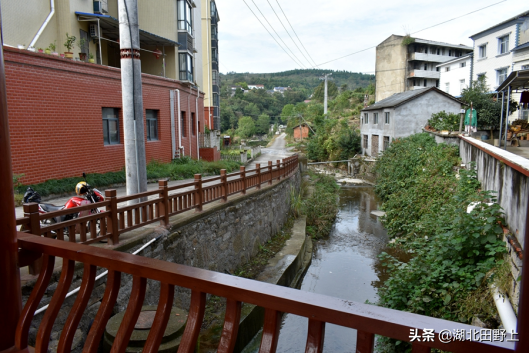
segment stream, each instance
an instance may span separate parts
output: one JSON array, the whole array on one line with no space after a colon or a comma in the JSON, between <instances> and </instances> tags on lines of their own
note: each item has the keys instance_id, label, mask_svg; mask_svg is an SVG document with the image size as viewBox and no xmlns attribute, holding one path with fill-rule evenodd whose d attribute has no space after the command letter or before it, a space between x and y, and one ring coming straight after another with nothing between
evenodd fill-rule
<instances>
[{"instance_id":1,"label":"stream","mask_svg":"<svg viewBox=\"0 0 530 353\"><path fill-rule=\"evenodd\" d=\"M317 242L314 247L312 261L301 283L300 290L323 294L344 299L363 303L367 301L374 302L378 301L377 289L387 278L377 257L386 247L388 240L386 231L376 216L369 213L377 209L379 202L372 187L364 186L344 186L339 190L340 203L337 219L328 237ZM283 318L280 333L277 352L304 352L307 335L307 318L286 313ZM324 352L355 352L356 342L356 331L351 329L330 324L326 324L324 346ZM260 332L251 344L243 352L258 352Z\"/></svg>"}]
</instances>

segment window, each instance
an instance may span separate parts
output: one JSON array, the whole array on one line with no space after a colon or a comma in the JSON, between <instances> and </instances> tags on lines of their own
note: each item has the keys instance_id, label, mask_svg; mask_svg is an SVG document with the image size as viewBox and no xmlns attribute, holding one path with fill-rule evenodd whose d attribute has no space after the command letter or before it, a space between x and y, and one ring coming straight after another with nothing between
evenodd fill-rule
<instances>
[{"instance_id":1,"label":"window","mask_svg":"<svg viewBox=\"0 0 530 353\"><path fill-rule=\"evenodd\" d=\"M191 112L191 121L192 127L191 125L192 135L195 136L196 134L196 128L195 124L196 126L195 119L195 113L193 112Z\"/></svg>"},{"instance_id":2,"label":"window","mask_svg":"<svg viewBox=\"0 0 530 353\"><path fill-rule=\"evenodd\" d=\"M428 66L427 63L424 63L424 70L428 70Z\"/></svg>"},{"instance_id":3,"label":"window","mask_svg":"<svg viewBox=\"0 0 530 353\"><path fill-rule=\"evenodd\" d=\"M427 81L428 80L424 79L424 84L423 82L424 87L427 87Z\"/></svg>"},{"instance_id":4,"label":"window","mask_svg":"<svg viewBox=\"0 0 530 353\"><path fill-rule=\"evenodd\" d=\"M383 139L383 150L387 150L389 147L390 140L389 136L384 136Z\"/></svg>"},{"instance_id":5,"label":"window","mask_svg":"<svg viewBox=\"0 0 530 353\"><path fill-rule=\"evenodd\" d=\"M218 71L214 71L216 70L212 71L212 85L219 85L219 78Z\"/></svg>"},{"instance_id":6,"label":"window","mask_svg":"<svg viewBox=\"0 0 530 353\"><path fill-rule=\"evenodd\" d=\"M368 135L363 135L363 148L366 149L368 148Z\"/></svg>"},{"instance_id":7,"label":"window","mask_svg":"<svg viewBox=\"0 0 530 353\"><path fill-rule=\"evenodd\" d=\"M211 1L213 2L210 2L210 7L211 17L217 17L216 7L215 2Z\"/></svg>"},{"instance_id":8,"label":"window","mask_svg":"<svg viewBox=\"0 0 530 353\"><path fill-rule=\"evenodd\" d=\"M461 79L463 80L460 80L460 92L462 92L465 87L465 79Z\"/></svg>"},{"instance_id":9,"label":"window","mask_svg":"<svg viewBox=\"0 0 530 353\"><path fill-rule=\"evenodd\" d=\"M462 68L466 67L466 62L464 62L460 64L461 69Z\"/></svg>"},{"instance_id":10,"label":"window","mask_svg":"<svg viewBox=\"0 0 530 353\"><path fill-rule=\"evenodd\" d=\"M439 88L439 80L436 80L435 87L438 88Z\"/></svg>"},{"instance_id":11,"label":"window","mask_svg":"<svg viewBox=\"0 0 530 353\"><path fill-rule=\"evenodd\" d=\"M522 65L521 68L521 70L528 70L529 69L529 65Z\"/></svg>"},{"instance_id":12,"label":"window","mask_svg":"<svg viewBox=\"0 0 530 353\"><path fill-rule=\"evenodd\" d=\"M509 50L509 35L508 35L498 38L498 49L499 47L498 53L501 54L507 53Z\"/></svg>"},{"instance_id":13,"label":"window","mask_svg":"<svg viewBox=\"0 0 530 353\"><path fill-rule=\"evenodd\" d=\"M367 124L368 124L368 113L364 113L364 123Z\"/></svg>"},{"instance_id":14,"label":"window","mask_svg":"<svg viewBox=\"0 0 530 353\"><path fill-rule=\"evenodd\" d=\"M373 124L378 124L378 113L373 113Z\"/></svg>"},{"instance_id":15,"label":"window","mask_svg":"<svg viewBox=\"0 0 530 353\"><path fill-rule=\"evenodd\" d=\"M181 30L185 30L191 35L193 35L192 23L191 6L186 0L178 0L178 29Z\"/></svg>"},{"instance_id":16,"label":"window","mask_svg":"<svg viewBox=\"0 0 530 353\"><path fill-rule=\"evenodd\" d=\"M445 68L445 71L448 72L450 71L450 67L449 66Z\"/></svg>"},{"instance_id":17,"label":"window","mask_svg":"<svg viewBox=\"0 0 530 353\"><path fill-rule=\"evenodd\" d=\"M449 48L448 54L449 56L453 56L453 51L450 49Z\"/></svg>"},{"instance_id":18,"label":"window","mask_svg":"<svg viewBox=\"0 0 530 353\"><path fill-rule=\"evenodd\" d=\"M486 77L485 73L479 73L481 74L477 74L477 80L485 79L485 75Z\"/></svg>"},{"instance_id":19,"label":"window","mask_svg":"<svg viewBox=\"0 0 530 353\"><path fill-rule=\"evenodd\" d=\"M102 108L103 125L104 145L116 144L120 144L119 135L119 109L113 108Z\"/></svg>"},{"instance_id":20,"label":"window","mask_svg":"<svg viewBox=\"0 0 530 353\"><path fill-rule=\"evenodd\" d=\"M486 44L479 46L479 58L486 58L487 56L487 44Z\"/></svg>"},{"instance_id":21,"label":"window","mask_svg":"<svg viewBox=\"0 0 530 353\"><path fill-rule=\"evenodd\" d=\"M450 87L450 83L445 83L445 92L448 93L449 93Z\"/></svg>"},{"instance_id":22,"label":"window","mask_svg":"<svg viewBox=\"0 0 530 353\"><path fill-rule=\"evenodd\" d=\"M217 48L212 48L212 61L217 62L218 60L218 53Z\"/></svg>"},{"instance_id":23,"label":"window","mask_svg":"<svg viewBox=\"0 0 530 353\"><path fill-rule=\"evenodd\" d=\"M179 56L179 79L182 81L188 81L193 82L193 61L191 55L186 53L180 53Z\"/></svg>"},{"instance_id":24,"label":"window","mask_svg":"<svg viewBox=\"0 0 530 353\"><path fill-rule=\"evenodd\" d=\"M181 111L181 135L182 137L186 137L187 136L186 131L187 131L186 122L186 113L185 111Z\"/></svg>"},{"instance_id":25,"label":"window","mask_svg":"<svg viewBox=\"0 0 530 353\"><path fill-rule=\"evenodd\" d=\"M213 106L218 107L220 106L219 99L219 95L218 93L214 93L213 96Z\"/></svg>"},{"instance_id":26,"label":"window","mask_svg":"<svg viewBox=\"0 0 530 353\"><path fill-rule=\"evenodd\" d=\"M436 71L440 71L440 68L438 67L436 67Z\"/></svg>"},{"instance_id":27,"label":"window","mask_svg":"<svg viewBox=\"0 0 530 353\"><path fill-rule=\"evenodd\" d=\"M507 74L508 68L504 68L502 69L496 70L497 72L497 84L499 85L506 80L507 76Z\"/></svg>"},{"instance_id":28,"label":"window","mask_svg":"<svg viewBox=\"0 0 530 353\"><path fill-rule=\"evenodd\" d=\"M389 124L390 122L390 112L385 112L385 124Z\"/></svg>"},{"instance_id":29,"label":"window","mask_svg":"<svg viewBox=\"0 0 530 353\"><path fill-rule=\"evenodd\" d=\"M158 111L156 110L146 110L146 122L147 136L147 140L150 141L158 140Z\"/></svg>"},{"instance_id":30,"label":"window","mask_svg":"<svg viewBox=\"0 0 530 353\"><path fill-rule=\"evenodd\" d=\"M217 26L216 24L212 24L211 27L211 38L212 40L216 40L218 39Z\"/></svg>"}]
</instances>

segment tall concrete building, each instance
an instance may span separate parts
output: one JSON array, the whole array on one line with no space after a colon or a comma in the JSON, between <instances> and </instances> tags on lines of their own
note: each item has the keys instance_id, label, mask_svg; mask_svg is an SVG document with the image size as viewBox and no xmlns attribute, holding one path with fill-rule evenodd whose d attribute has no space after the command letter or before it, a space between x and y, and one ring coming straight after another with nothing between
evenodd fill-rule
<instances>
[{"instance_id":1,"label":"tall concrete building","mask_svg":"<svg viewBox=\"0 0 530 353\"><path fill-rule=\"evenodd\" d=\"M202 24L203 38L202 42L203 68L203 88L205 95L205 121L210 130L220 130L220 104L219 57L218 34L218 23L220 19L215 0L204 0L202 8Z\"/></svg>"},{"instance_id":2,"label":"tall concrete building","mask_svg":"<svg viewBox=\"0 0 530 353\"><path fill-rule=\"evenodd\" d=\"M396 35L392 35L376 47L376 102L387 98L393 94L426 87L439 87L440 72L437 66L443 62L463 56L473 51L473 48L461 44L457 45Z\"/></svg>"},{"instance_id":3,"label":"tall concrete building","mask_svg":"<svg viewBox=\"0 0 530 353\"><path fill-rule=\"evenodd\" d=\"M118 0L29 0L25 1L11 0L1 0L4 44L13 47L22 46L26 48L46 48L55 43L57 53L66 52L66 34L77 37L72 50L75 60L79 60L78 53L86 53L85 62L92 56L97 64L114 67L120 67ZM201 15L200 2L189 0L138 0L142 73L150 74L178 80L200 88L203 83L202 76ZM78 46L80 39L84 39L84 46Z\"/></svg>"}]
</instances>

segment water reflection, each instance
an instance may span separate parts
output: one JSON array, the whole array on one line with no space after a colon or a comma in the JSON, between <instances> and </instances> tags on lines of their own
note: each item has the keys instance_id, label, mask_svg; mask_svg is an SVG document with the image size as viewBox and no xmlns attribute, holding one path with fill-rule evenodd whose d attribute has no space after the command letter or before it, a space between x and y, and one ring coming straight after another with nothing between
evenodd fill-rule
<instances>
[{"instance_id":1,"label":"water reflection","mask_svg":"<svg viewBox=\"0 0 530 353\"><path fill-rule=\"evenodd\" d=\"M375 195L372 187L343 187L340 192L340 208L337 220L328 238L322 240L317 243L313 253L313 261L301 284L301 290L313 292L359 302L376 302L378 298L376 288L381 282L384 272L380 265L377 257L384 248L388 240L386 232L378 219L369 212L377 209L379 201ZM283 317L277 352L304 352L307 334L307 319L293 315L288 314ZM355 352L356 335L354 330L327 324L324 348L324 352Z\"/></svg>"}]
</instances>

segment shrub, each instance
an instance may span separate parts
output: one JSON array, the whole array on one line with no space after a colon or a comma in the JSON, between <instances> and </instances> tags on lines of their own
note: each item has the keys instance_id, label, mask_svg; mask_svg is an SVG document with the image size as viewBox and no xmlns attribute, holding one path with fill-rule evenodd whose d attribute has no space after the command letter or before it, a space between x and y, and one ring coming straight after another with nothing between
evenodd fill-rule
<instances>
[{"instance_id":1,"label":"shrub","mask_svg":"<svg viewBox=\"0 0 530 353\"><path fill-rule=\"evenodd\" d=\"M459 129L460 121L460 115L453 113L447 113L444 111L432 114L431 119L428 120L428 125L439 131L445 130L452 131L456 131Z\"/></svg>"}]
</instances>

